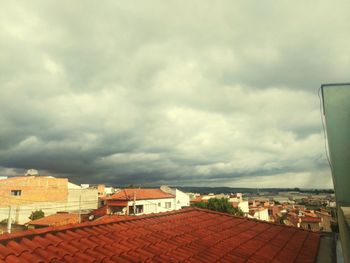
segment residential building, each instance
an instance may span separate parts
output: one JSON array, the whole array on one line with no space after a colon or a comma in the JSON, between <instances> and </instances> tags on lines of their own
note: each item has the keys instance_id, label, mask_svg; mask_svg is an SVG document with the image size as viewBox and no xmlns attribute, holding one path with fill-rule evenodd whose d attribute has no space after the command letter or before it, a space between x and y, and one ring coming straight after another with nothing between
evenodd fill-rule
<instances>
[{"instance_id":1,"label":"residential building","mask_svg":"<svg viewBox=\"0 0 350 263\"><path fill-rule=\"evenodd\" d=\"M243 201L243 197L242 193L238 193L234 194L230 194L229 197L229 202L231 202L233 207L238 208L246 215L248 215L249 211L249 205L248 201L244 200Z\"/></svg>"},{"instance_id":2,"label":"residential building","mask_svg":"<svg viewBox=\"0 0 350 263\"><path fill-rule=\"evenodd\" d=\"M191 206L190 205L190 200L189 195L175 188L171 188L167 186L161 186L160 190L161 189L164 192L168 193L174 196L175 196L175 210Z\"/></svg>"},{"instance_id":3,"label":"residential building","mask_svg":"<svg viewBox=\"0 0 350 263\"><path fill-rule=\"evenodd\" d=\"M106 206L106 210L107 214L135 214L139 215L144 214L164 212L169 211L176 210L181 208L180 206L176 206L176 199L175 195L170 194L163 191L159 189L144 189L137 188L133 189L124 189L117 193L109 197L104 198L104 203Z\"/></svg>"},{"instance_id":4,"label":"residential building","mask_svg":"<svg viewBox=\"0 0 350 263\"><path fill-rule=\"evenodd\" d=\"M250 207L248 216L249 218L253 218L264 221L269 221L269 216L268 209L261 207Z\"/></svg>"},{"instance_id":5,"label":"residential building","mask_svg":"<svg viewBox=\"0 0 350 263\"><path fill-rule=\"evenodd\" d=\"M27 171L28 176L20 176L2 179L0 185L0 197L1 201L0 206L0 221L8 219L10 211L11 222L21 224L27 223L32 212L38 210L42 210L47 215L55 214L60 211L78 211L96 209L98 204L98 197L96 189L82 187L69 182L67 178L56 178L51 176L33 175L38 173L33 170L28 172Z\"/></svg>"},{"instance_id":6,"label":"residential building","mask_svg":"<svg viewBox=\"0 0 350 263\"><path fill-rule=\"evenodd\" d=\"M118 189L113 188L115 187L108 187L103 184L100 184L96 186L98 193L99 198L101 196L106 196L114 194Z\"/></svg>"},{"instance_id":7,"label":"residential building","mask_svg":"<svg viewBox=\"0 0 350 263\"><path fill-rule=\"evenodd\" d=\"M332 231L331 226L331 224L333 221L331 214L327 211L326 210L322 210L320 211L315 211L316 215L320 218L321 218L321 230L323 231L330 232Z\"/></svg>"},{"instance_id":8,"label":"residential building","mask_svg":"<svg viewBox=\"0 0 350 263\"><path fill-rule=\"evenodd\" d=\"M321 218L315 217L305 216L307 217L299 217L299 222L300 228L306 229L307 230L316 231L320 231L321 227Z\"/></svg>"},{"instance_id":9,"label":"residential building","mask_svg":"<svg viewBox=\"0 0 350 263\"><path fill-rule=\"evenodd\" d=\"M13 177L1 180L0 188L1 206L6 206L20 204L26 204L34 202L61 202L66 200L68 195L68 178L57 178L49 176L32 176L23 176Z\"/></svg>"},{"instance_id":10,"label":"residential building","mask_svg":"<svg viewBox=\"0 0 350 263\"><path fill-rule=\"evenodd\" d=\"M324 251L318 249L322 240L318 233L271 223L242 218L219 212L193 208L123 219L119 216L115 219L101 220L73 225L26 231L16 234L0 236L0 262L37 262L43 259L48 262L254 262L258 263L273 262L315 262L323 257L319 253Z\"/></svg>"}]
</instances>

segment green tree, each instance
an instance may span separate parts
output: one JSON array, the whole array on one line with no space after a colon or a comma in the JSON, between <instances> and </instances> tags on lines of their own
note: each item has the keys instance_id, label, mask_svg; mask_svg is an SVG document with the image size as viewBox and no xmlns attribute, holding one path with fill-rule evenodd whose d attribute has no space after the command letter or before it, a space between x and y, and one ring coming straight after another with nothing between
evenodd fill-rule
<instances>
[{"instance_id":1,"label":"green tree","mask_svg":"<svg viewBox=\"0 0 350 263\"><path fill-rule=\"evenodd\" d=\"M207 203L206 203L202 201L198 202L197 202L192 205L193 206L195 207L207 209Z\"/></svg>"},{"instance_id":2,"label":"green tree","mask_svg":"<svg viewBox=\"0 0 350 263\"><path fill-rule=\"evenodd\" d=\"M227 198L220 198L222 199L216 198L210 198L207 203L203 202L199 202L194 204L193 206L201 208L203 208L215 211L227 213L239 216L243 216L244 215L243 211L239 208L234 208Z\"/></svg>"},{"instance_id":3,"label":"green tree","mask_svg":"<svg viewBox=\"0 0 350 263\"><path fill-rule=\"evenodd\" d=\"M41 218L42 218L46 215L44 213L41 209L39 210L33 211L29 217L29 219L34 220Z\"/></svg>"}]
</instances>

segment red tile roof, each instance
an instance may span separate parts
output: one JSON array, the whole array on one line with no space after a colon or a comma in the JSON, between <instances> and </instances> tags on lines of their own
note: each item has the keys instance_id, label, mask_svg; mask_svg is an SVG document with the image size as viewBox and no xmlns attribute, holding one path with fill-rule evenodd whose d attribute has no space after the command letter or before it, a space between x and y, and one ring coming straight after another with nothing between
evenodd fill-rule
<instances>
[{"instance_id":1,"label":"red tile roof","mask_svg":"<svg viewBox=\"0 0 350 263\"><path fill-rule=\"evenodd\" d=\"M107 205L103 206L97 209L94 210L89 214L92 215L96 217L100 217L103 216L107 214L107 206L105 206Z\"/></svg>"},{"instance_id":2,"label":"red tile roof","mask_svg":"<svg viewBox=\"0 0 350 263\"><path fill-rule=\"evenodd\" d=\"M243 218L212 211L194 208L189 208L181 210L141 216L136 216L132 219L106 223L96 222L89 222L72 226L52 227L0 236L0 262L37 262L41 260L45 262L136 262L142 261L163 262L177 262L181 261L194 262L212 262L216 261L225 262L314 262L317 255L320 234L301 229Z\"/></svg>"},{"instance_id":3,"label":"red tile roof","mask_svg":"<svg viewBox=\"0 0 350 263\"><path fill-rule=\"evenodd\" d=\"M50 215L39 219L33 220L27 223L28 225L47 226L59 226L71 224L75 224L79 222L79 215L77 214L62 213L58 213L56 214Z\"/></svg>"},{"instance_id":4,"label":"red tile roof","mask_svg":"<svg viewBox=\"0 0 350 263\"><path fill-rule=\"evenodd\" d=\"M196 197L191 199L190 201L191 203L202 202L206 202L207 204L208 200L209 199L203 199L203 196L196 196Z\"/></svg>"},{"instance_id":5,"label":"red tile roof","mask_svg":"<svg viewBox=\"0 0 350 263\"><path fill-rule=\"evenodd\" d=\"M322 215L320 216L324 215L323 216L331 217L331 213L330 215L327 211L316 211L314 212L318 215Z\"/></svg>"},{"instance_id":6,"label":"red tile roof","mask_svg":"<svg viewBox=\"0 0 350 263\"><path fill-rule=\"evenodd\" d=\"M94 221L98 221L100 223L106 223L122 221L131 219L135 219L136 216L122 215L105 215L103 216L98 218Z\"/></svg>"},{"instance_id":7,"label":"red tile roof","mask_svg":"<svg viewBox=\"0 0 350 263\"><path fill-rule=\"evenodd\" d=\"M124 189L119 192L105 199L110 200L133 200L135 194L136 201L137 200L154 199L173 198L174 196L170 194L164 192L159 189Z\"/></svg>"},{"instance_id":8,"label":"red tile roof","mask_svg":"<svg viewBox=\"0 0 350 263\"><path fill-rule=\"evenodd\" d=\"M315 217L300 217L302 223L303 222L307 222L314 223L321 222L321 218Z\"/></svg>"}]
</instances>

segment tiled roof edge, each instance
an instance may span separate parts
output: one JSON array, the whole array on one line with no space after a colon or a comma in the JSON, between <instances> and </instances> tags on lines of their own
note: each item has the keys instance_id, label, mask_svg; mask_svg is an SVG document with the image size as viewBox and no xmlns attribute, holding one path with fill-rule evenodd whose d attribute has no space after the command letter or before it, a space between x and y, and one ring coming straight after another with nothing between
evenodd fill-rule
<instances>
[{"instance_id":1,"label":"tiled roof edge","mask_svg":"<svg viewBox=\"0 0 350 263\"><path fill-rule=\"evenodd\" d=\"M175 198L175 196L170 194L169 194L169 196L165 197L159 197L143 198L136 198L137 201L142 200L149 200L160 199L164 199ZM105 198L105 200L114 201L112 200L119 201L132 201L132 199L128 198L130 199L116 198L108 197L110 198Z\"/></svg>"},{"instance_id":2,"label":"tiled roof edge","mask_svg":"<svg viewBox=\"0 0 350 263\"><path fill-rule=\"evenodd\" d=\"M175 210L167 212L154 213L145 215L136 216L133 218L129 217L124 220L118 220L106 222L95 221L91 221L85 222L78 224L70 224L62 226L51 226L39 229L35 229L27 230L16 233L7 234L0 235L0 244L5 244L14 239L19 240L25 237L28 238L38 235L44 235L48 233L54 233L69 230L74 230L81 229L87 227L120 223L132 221L141 220L147 218L161 217L170 215L175 214L189 212L196 210L196 208L183 208L185 209Z\"/></svg>"}]
</instances>

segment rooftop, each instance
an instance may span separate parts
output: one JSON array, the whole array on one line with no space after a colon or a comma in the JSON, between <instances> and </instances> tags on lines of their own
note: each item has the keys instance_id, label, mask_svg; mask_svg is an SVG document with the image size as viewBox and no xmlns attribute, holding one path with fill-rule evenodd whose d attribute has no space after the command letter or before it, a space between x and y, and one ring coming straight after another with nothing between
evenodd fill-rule
<instances>
[{"instance_id":1,"label":"rooftop","mask_svg":"<svg viewBox=\"0 0 350 263\"><path fill-rule=\"evenodd\" d=\"M317 255L320 237L318 233L281 225L243 218L227 214L195 208L190 208L163 213L146 215L133 218L128 217L124 220L106 221L87 222L72 226L51 227L0 236L0 262L35 262L39 260L73 262L137 262L141 261L170 262L186 261L193 262L212 262L216 261L225 262L315 262Z\"/></svg>"},{"instance_id":2,"label":"rooftop","mask_svg":"<svg viewBox=\"0 0 350 263\"><path fill-rule=\"evenodd\" d=\"M321 218L315 217L310 217L306 216L308 217L300 217L301 221L301 222L312 223L316 223L321 222Z\"/></svg>"},{"instance_id":3,"label":"rooftop","mask_svg":"<svg viewBox=\"0 0 350 263\"><path fill-rule=\"evenodd\" d=\"M174 196L170 194L164 192L159 189L141 189L137 188L135 189L124 189L117 193L116 193L110 197L106 198L108 200L133 200L135 194L135 199L137 200L154 199L173 198Z\"/></svg>"},{"instance_id":4,"label":"rooftop","mask_svg":"<svg viewBox=\"0 0 350 263\"><path fill-rule=\"evenodd\" d=\"M79 216L78 214L66 213L58 213L56 214L50 215L45 217L34 220L31 221L26 224L30 225L49 226L58 226L70 224L75 224L79 222Z\"/></svg>"}]
</instances>

